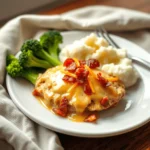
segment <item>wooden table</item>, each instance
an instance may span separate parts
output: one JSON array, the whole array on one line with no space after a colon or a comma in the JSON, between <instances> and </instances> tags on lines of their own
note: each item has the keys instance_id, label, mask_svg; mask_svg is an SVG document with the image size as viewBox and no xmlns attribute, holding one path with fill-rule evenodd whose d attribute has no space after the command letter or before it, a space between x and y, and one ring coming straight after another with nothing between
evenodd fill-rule
<instances>
[{"instance_id":1,"label":"wooden table","mask_svg":"<svg viewBox=\"0 0 150 150\"><path fill-rule=\"evenodd\" d=\"M58 14L69 11L70 10L77 9L75 8L80 8L85 6L96 5L103 5L110 6L121 7L125 8L132 9L145 12L149 13L150 11L150 0L76 0L73 2L71 2L62 6L58 7L54 9L40 12L40 14L46 14L44 15L54 14Z\"/></svg>"},{"instance_id":2,"label":"wooden table","mask_svg":"<svg viewBox=\"0 0 150 150\"><path fill-rule=\"evenodd\" d=\"M76 137L60 134L58 134L63 147L67 150L150 150L150 123L149 123L138 129L128 133L121 135L112 137L102 138L82 138ZM48 15L53 14L59 14L67 11L86 6L93 5L103 5L121 7L137 10L145 12L150 12L150 0L77 0L75 1L51 10L41 12L40 14L44 14Z\"/></svg>"}]
</instances>

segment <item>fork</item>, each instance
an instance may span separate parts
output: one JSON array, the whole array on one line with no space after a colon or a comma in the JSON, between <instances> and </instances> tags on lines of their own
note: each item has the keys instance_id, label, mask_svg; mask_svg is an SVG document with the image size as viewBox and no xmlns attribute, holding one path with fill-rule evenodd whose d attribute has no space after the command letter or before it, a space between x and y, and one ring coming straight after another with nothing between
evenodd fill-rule
<instances>
[{"instance_id":1,"label":"fork","mask_svg":"<svg viewBox=\"0 0 150 150\"><path fill-rule=\"evenodd\" d=\"M110 45L116 48L120 48L116 42L114 42L114 41L109 34L105 29L106 28L102 27L101 28L96 30L96 34L100 37L102 37L106 39ZM134 56L133 56L129 54L128 53L128 58L132 59L132 60L142 64L143 65L149 68L150 70L150 62L147 61L141 58Z\"/></svg>"}]
</instances>

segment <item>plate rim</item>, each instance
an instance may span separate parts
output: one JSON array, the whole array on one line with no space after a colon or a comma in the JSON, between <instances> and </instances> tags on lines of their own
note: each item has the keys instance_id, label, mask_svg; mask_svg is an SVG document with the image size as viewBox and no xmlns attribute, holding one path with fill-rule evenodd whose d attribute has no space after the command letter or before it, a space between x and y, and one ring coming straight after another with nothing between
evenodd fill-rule
<instances>
[{"instance_id":1,"label":"plate rim","mask_svg":"<svg viewBox=\"0 0 150 150\"><path fill-rule=\"evenodd\" d=\"M144 125L150 121L150 115L148 119L147 117L143 122L139 122L138 124L132 125L127 128L125 128L115 131L117 130L115 130L111 132L105 133L107 132L103 133L96 133L96 134L77 132L76 131L64 130L51 125L49 125L44 122L42 122L35 117L31 114L30 113L27 109L23 107L15 97L15 96L12 90L11 89L10 85L9 85L11 78L7 73L6 76L6 85L11 98L12 98L13 101L19 110L21 110L25 115L38 124L54 131L69 135L81 137L108 137L118 135L132 131ZM148 52L146 51L144 51L144 49L132 42L126 39L119 36L118 36L111 34L112 37L120 38L127 41L128 42L137 46L145 52L150 56ZM87 32L85 31L69 31L72 32ZM88 32L90 32L89 30Z\"/></svg>"}]
</instances>

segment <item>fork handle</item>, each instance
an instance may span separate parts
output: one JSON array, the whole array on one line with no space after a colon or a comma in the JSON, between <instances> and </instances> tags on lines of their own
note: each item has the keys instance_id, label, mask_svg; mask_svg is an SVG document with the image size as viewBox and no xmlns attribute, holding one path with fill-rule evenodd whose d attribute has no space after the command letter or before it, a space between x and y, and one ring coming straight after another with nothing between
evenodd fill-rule
<instances>
[{"instance_id":1,"label":"fork handle","mask_svg":"<svg viewBox=\"0 0 150 150\"><path fill-rule=\"evenodd\" d=\"M132 60L136 60L134 61L139 62L143 65L149 68L150 70L150 62L147 61L143 59L138 57L132 56Z\"/></svg>"}]
</instances>

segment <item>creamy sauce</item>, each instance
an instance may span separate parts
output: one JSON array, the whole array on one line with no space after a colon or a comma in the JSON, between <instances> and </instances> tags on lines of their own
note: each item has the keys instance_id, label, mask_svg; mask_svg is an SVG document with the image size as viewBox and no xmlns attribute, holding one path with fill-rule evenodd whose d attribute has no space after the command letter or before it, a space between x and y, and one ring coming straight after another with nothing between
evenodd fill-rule
<instances>
[{"instance_id":1,"label":"creamy sauce","mask_svg":"<svg viewBox=\"0 0 150 150\"><path fill-rule=\"evenodd\" d=\"M97 73L100 73L99 69L91 69L86 66L87 67L85 68L89 70L88 81L90 86L92 90L92 94L88 95L84 92L83 87L82 85L79 85L75 83L71 83L65 82L62 79L65 74L64 67L62 66L56 66L58 67L51 68L46 71L43 75L39 76L39 77L36 83L35 88L40 94L42 96L38 97L37 97L41 104L52 112L54 113L52 109L54 108L58 108L59 104L62 99L62 97L66 97L68 101L68 107L69 113L67 117L69 119L75 121L80 122L84 121L86 117L90 114L93 114L95 110L99 111L105 109L106 109L106 107L101 105L100 102L101 99L106 96L109 98L110 96L109 102L109 106L113 105L113 103L117 103L120 99L121 98L117 98L118 94L116 91L116 87L111 86L105 87L98 82L97 77ZM101 75L105 78L109 80L116 80L116 82L118 78L110 76L105 73L101 71L101 72ZM73 75L76 75L69 72L71 77ZM110 98L113 97L115 98Z\"/></svg>"},{"instance_id":2,"label":"creamy sauce","mask_svg":"<svg viewBox=\"0 0 150 150\"><path fill-rule=\"evenodd\" d=\"M43 105L46 109L51 110L52 110L52 106L50 104L46 104L44 99L40 97L36 96L37 100L41 103L39 104Z\"/></svg>"},{"instance_id":3,"label":"creamy sauce","mask_svg":"<svg viewBox=\"0 0 150 150\"><path fill-rule=\"evenodd\" d=\"M82 113L77 113L79 114L75 113L69 113L66 118L67 118L72 121L77 122L84 122L85 118L86 118L91 114L96 114L96 116L98 116L98 112L94 112L86 111ZM52 109L52 105L45 103L45 100L43 98L36 96L36 97L40 104L50 111L55 114Z\"/></svg>"},{"instance_id":4,"label":"creamy sauce","mask_svg":"<svg viewBox=\"0 0 150 150\"><path fill-rule=\"evenodd\" d=\"M93 112L88 111L84 112L82 114L78 114L74 113L68 115L67 118L72 121L77 122L84 122L84 121L89 115L94 114L98 117L96 118L99 118L98 112Z\"/></svg>"},{"instance_id":5,"label":"creamy sauce","mask_svg":"<svg viewBox=\"0 0 150 150\"><path fill-rule=\"evenodd\" d=\"M48 77L45 82L43 85L43 83L41 84L39 79L39 84L37 81L37 89L43 93L44 99L46 100L45 104L46 103L52 100L53 100L54 104L56 104L56 106L64 95L69 101L69 104L73 106L75 109L77 113L81 113L84 112L84 111L91 102L91 100L99 104L100 99L101 99L108 94L110 91L112 96L113 92L111 92L111 88L110 87L104 88L97 80L94 76L90 74L89 75L88 77L91 84L94 92L90 95L85 94L84 90L83 92L83 87L79 85L73 88L72 87L74 86L74 83L67 83L62 80L62 79L64 75L61 71L63 68L64 67L60 66L53 69L53 68L48 70L43 76L44 80L47 76ZM93 70L93 73L96 77L97 70ZM48 84L50 84L51 83L50 89L49 87L48 89ZM72 88L73 89L71 91L70 88ZM43 82L43 79L42 80Z\"/></svg>"}]
</instances>

